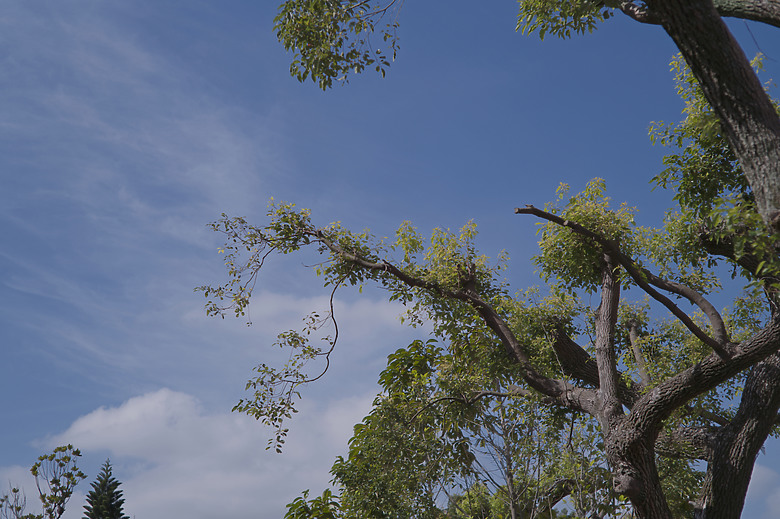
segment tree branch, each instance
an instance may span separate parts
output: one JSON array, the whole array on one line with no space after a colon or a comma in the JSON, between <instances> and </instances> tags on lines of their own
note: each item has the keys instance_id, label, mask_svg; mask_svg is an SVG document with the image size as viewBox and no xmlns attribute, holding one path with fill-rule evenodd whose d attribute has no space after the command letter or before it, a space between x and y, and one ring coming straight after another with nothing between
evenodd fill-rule
<instances>
[{"instance_id":1,"label":"tree branch","mask_svg":"<svg viewBox=\"0 0 780 519\"><path fill-rule=\"evenodd\" d=\"M780 168L780 120L773 104L743 51L721 18L712 0L645 0L648 7L660 17L665 30L677 46L700 86L706 99L719 119L724 133L735 152L754 195L759 213L769 227L780 231L780 184L776 182Z\"/></svg>"},{"instance_id":2,"label":"tree branch","mask_svg":"<svg viewBox=\"0 0 780 519\"><path fill-rule=\"evenodd\" d=\"M780 0L713 0L713 4L720 15L726 17L731 17L760 22L775 26L780 28Z\"/></svg>"},{"instance_id":3,"label":"tree branch","mask_svg":"<svg viewBox=\"0 0 780 519\"><path fill-rule=\"evenodd\" d=\"M367 270L386 273L410 287L419 288L452 299L458 300L468 304L480 315L485 323L495 334L521 367L524 379L529 386L543 395L553 398L560 405L591 414L597 413L594 407L595 401L593 391L572 386L564 381L550 378L542 375L536 370L526 352L508 325L492 306L480 298L473 287L472 280L465 280L464 286L471 288L454 290L444 287L437 283L411 276L387 261L378 262L369 260L352 252L344 250L341 246L329 239L322 230L306 231L315 239L345 261L352 263Z\"/></svg>"},{"instance_id":4,"label":"tree branch","mask_svg":"<svg viewBox=\"0 0 780 519\"><path fill-rule=\"evenodd\" d=\"M555 339L552 346L561 367L565 374L592 386L600 387L598 368L593 358L578 344L571 339L564 331L559 329L555 333ZM639 396L636 390L626 384L621 376L618 382L618 395L622 404L630 409Z\"/></svg>"},{"instance_id":5,"label":"tree branch","mask_svg":"<svg viewBox=\"0 0 780 519\"><path fill-rule=\"evenodd\" d=\"M642 383L645 387L649 387L651 383L651 380L639 342L639 322L633 318L628 321L629 333L629 339L631 347Z\"/></svg>"},{"instance_id":6,"label":"tree branch","mask_svg":"<svg viewBox=\"0 0 780 519\"><path fill-rule=\"evenodd\" d=\"M618 8L626 15L638 22L646 24L658 25L662 24L660 18L645 5L640 5L635 2L629 1L620 2Z\"/></svg>"},{"instance_id":7,"label":"tree branch","mask_svg":"<svg viewBox=\"0 0 780 519\"><path fill-rule=\"evenodd\" d=\"M677 318L700 340L726 361L730 355L728 343L721 339L728 337L721 317L711 304L702 296L688 287L659 278L646 269L637 267L635 261L622 252L616 242L608 239L576 223L530 205L523 208L515 208L515 214L530 214L568 228L575 232L592 240L602 246L627 272L642 290L665 306ZM651 287L650 282L660 288L687 298L701 309L708 317L716 333L716 338L711 337L695 324L691 318L670 300Z\"/></svg>"},{"instance_id":8,"label":"tree branch","mask_svg":"<svg viewBox=\"0 0 780 519\"><path fill-rule=\"evenodd\" d=\"M610 420L624 413L618 395L619 376L617 369L614 347L615 328L617 321L617 312L620 299L620 285L616 277L612 257L605 253L602 268L602 278L601 301L596 314L595 329L596 333L595 344L596 362L599 374L599 392L603 399L605 417Z\"/></svg>"},{"instance_id":9,"label":"tree branch","mask_svg":"<svg viewBox=\"0 0 780 519\"><path fill-rule=\"evenodd\" d=\"M780 0L713 0L713 4L718 14L723 17L730 17L764 23L780 28ZM646 24L660 25L662 21L661 16L647 6L631 1L623 1L618 3L618 9L635 21Z\"/></svg>"},{"instance_id":10,"label":"tree branch","mask_svg":"<svg viewBox=\"0 0 780 519\"><path fill-rule=\"evenodd\" d=\"M696 364L658 384L641 397L636 403L627 418L638 433L655 428L677 408L699 395L714 388L721 383L745 369L777 352L780 347L780 316L774 316L766 327L735 347L731 359L727 362L714 354L709 355Z\"/></svg>"}]
</instances>

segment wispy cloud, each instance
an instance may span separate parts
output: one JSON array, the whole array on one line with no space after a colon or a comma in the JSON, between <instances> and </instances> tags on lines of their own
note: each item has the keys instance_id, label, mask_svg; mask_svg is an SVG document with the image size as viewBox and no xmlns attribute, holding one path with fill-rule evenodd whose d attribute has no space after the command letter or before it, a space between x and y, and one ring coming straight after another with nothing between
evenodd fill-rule
<instances>
[{"instance_id":1,"label":"wispy cloud","mask_svg":"<svg viewBox=\"0 0 780 519\"><path fill-rule=\"evenodd\" d=\"M0 191L0 221L4 225L2 303L8 315L31 310L18 304L19 300L33 301L39 319L13 322L46 348L70 349L60 360L78 356L100 363L132 365L139 348L151 348L143 331L134 327L152 314L173 311L187 298L197 302L191 287L210 280L218 265L213 254L217 239L204 225L222 212L256 213L257 200L265 201L264 177L276 169L279 159L273 151L274 134L259 117L244 115L225 100L205 93L196 71L159 52L123 20L122 6L94 5L92 9L75 10L59 4L24 3L6 7L0 20L3 43L0 109L4 114L0 128L4 166L4 189ZM167 314L169 335L178 323L175 315Z\"/></svg>"}]
</instances>

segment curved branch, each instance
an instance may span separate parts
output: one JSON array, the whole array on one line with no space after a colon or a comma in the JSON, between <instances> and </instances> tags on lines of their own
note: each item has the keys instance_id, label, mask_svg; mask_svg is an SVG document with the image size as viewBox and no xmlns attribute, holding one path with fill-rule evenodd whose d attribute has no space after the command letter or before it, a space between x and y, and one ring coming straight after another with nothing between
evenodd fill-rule
<instances>
[{"instance_id":1,"label":"curved branch","mask_svg":"<svg viewBox=\"0 0 780 519\"><path fill-rule=\"evenodd\" d=\"M622 252L615 240L610 240L576 223L530 205L523 208L515 208L515 214L530 214L567 228L598 243L623 266L631 277L642 290L662 304L690 330L696 337L718 354L722 359L727 360L730 356L729 347L724 323L720 315L710 303L702 296L688 287L662 279L643 268L637 267L635 261ZM716 338L711 337L693 322L691 318L669 299L650 286L651 283L662 289L685 297L700 308L707 315L716 334Z\"/></svg>"},{"instance_id":2,"label":"curved branch","mask_svg":"<svg viewBox=\"0 0 780 519\"><path fill-rule=\"evenodd\" d=\"M346 250L328 238L322 230L309 231L310 235L339 257L346 261L368 270L386 273L410 287L419 288L452 299L461 301L472 307L501 341L509 353L513 354L522 369L524 379L529 386L543 395L554 399L560 405L591 414L595 413L595 396L591 390L574 387L564 381L550 378L539 373L532 364L528 355L508 325L493 307L479 297L474 288L474 279L464 279L465 289L452 290L437 283L414 277L387 261L373 261ZM467 275L466 271L460 275Z\"/></svg>"}]
</instances>

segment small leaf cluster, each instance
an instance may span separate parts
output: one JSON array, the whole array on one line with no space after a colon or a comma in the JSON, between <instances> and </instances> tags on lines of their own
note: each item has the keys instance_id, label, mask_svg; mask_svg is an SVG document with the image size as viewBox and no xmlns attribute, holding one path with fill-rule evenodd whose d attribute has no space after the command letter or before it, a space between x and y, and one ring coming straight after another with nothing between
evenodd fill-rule
<instances>
[{"instance_id":1,"label":"small leaf cluster","mask_svg":"<svg viewBox=\"0 0 780 519\"><path fill-rule=\"evenodd\" d=\"M685 104L683 121L674 124L654 123L649 130L652 141L679 150L664 157L665 169L653 179L661 187L674 189L688 233L688 251L695 251L690 257L707 255L704 244L726 256L740 273L753 283L759 283L775 291L780 280L780 263L775 240L758 214L749 185L735 154L724 133L720 121L707 102L702 91L681 56L677 56L671 63L677 85L677 91ZM763 57L759 54L753 61L753 67L758 73L762 68ZM746 270L739 266L746 261L754 267ZM708 259L710 267L716 262Z\"/></svg>"},{"instance_id":2,"label":"small leaf cluster","mask_svg":"<svg viewBox=\"0 0 780 519\"><path fill-rule=\"evenodd\" d=\"M292 502L286 505L287 511L284 516L284 519L338 519L344 517L342 513L338 497L333 495L331 489L325 489L321 495L308 500L309 490L303 491L302 495L297 498Z\"/></svg>"},{"instance_id":3,"label":"small leaf cluster","mask_svg":"<svg viewBox=\"0 0 780 519\"><path fill-rule=\"evenodd\" d=\"M64 514L66 505L73 493L75 486L87 476L76 466L77 460L81 455L79 450L69 444L57 447L49 455L41 455L38 460L31 468L31 472L34 477L39 493L39 497L43 507L44 514L47 519L58 519Z\"/></svg>"},{"instance_id":4,"label":"small leaf cluster","mask_svg":"<svg viewBox=\"0 0 780 519\"><path fill-rule=\"evenodd\" d=\"M599 23L613 16L613 12L616 2L599 2L591 0L518 0L519 10L516 30L525 35L537 33L542 41L547 33L559 38L568 39L574 34L591 33Z\"/></svg>"},{"instance_id":5,"label":"small leaf cluster","mask_svg":"<svg viewBox=\"0 0 780 519\"><path fill-rule=\"evenodd\" d=\"M372 1L368 0L286 0L280 6L274 21L278 39L288 51L295 51L295 56L290 67L290 73L302 83L309 77L323 90L330 88L334 81L344 81L350 72L359 73L371 66L384 77L391 60L395 59L398 50L397 23L395 14L391 10L395 0ZM389 52L372 46L370 37L377 29L380 33L382 41L389 45ZM382 21L386 15L391 21Z\"/></svg>"},{"instance_id":6,"label":"small leaf cluster","mask_svg":"<svg viewBox=\"0 0 780 519\"><path fill-rule=\"evenodd\" d=\"M707 229L706 238L714 243L727 243L733 260L738 264L742 259L748 259L756 265L749 269L740 268L739 272L753 285L764 286L773 292L780 290L780 258L778 253L780 244L774 234L769 233L753 202L742 199L719 199L717 207L710 212L705 224Z\"/></svg>"},{"instance_id":7,"label":"small leaf cluster","mask_svg":"<svg viewBox=\"0 0 780 519\"><path fill-rule=\"evenodd\" d=\"M207 299L206 308L207 315L224 317L228 310L232 310L237 317L245 316L259 272L269 255L274 253L285 254L296 252L302 247L312 243L314 231L308 210L296 210L295 204L283 203L276 204L271 198L267 215L271 221L266 227L257 227L249 225L244 217L229 217L223 213L221 218L208 226L213 230L226 236L226 244L218 250L223 256L229 280L226 284L219 286L204 285L195 289L196 292L202 292Z\"/></svg>"},{"instance_id":8,"label":"small leaf cluster","mask_svg":"<svg viewBox=\"0 0 780 519\"><path fill-rule=\"evenodd\" d=\"M554 280L557 286L567 290L582 289L591 293L601 286L602 270L604 263L604 247L594 240L561 225L551 222L542 226L539 244L541 252L533 259L544 281ZM570 198L562 209L547 205L549 211L568 221L573 222L598 235L617 244L623 252L630 255L635 248L634 223L634 209L622 204L616 211L609 207L609 198L605 196L606 185L602 179L596 178L588 183L584 191ZM559 189L559 202L567 196L568 186L563 183Z\"/></svg>"}]
</instances>

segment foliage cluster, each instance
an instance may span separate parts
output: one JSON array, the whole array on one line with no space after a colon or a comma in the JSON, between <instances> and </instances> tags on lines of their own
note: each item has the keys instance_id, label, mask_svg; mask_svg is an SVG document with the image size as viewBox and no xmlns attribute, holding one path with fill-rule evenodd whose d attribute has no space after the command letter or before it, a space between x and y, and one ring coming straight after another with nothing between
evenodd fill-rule
<instances>
[{"instance_id":1,"label":"foliage cluster","mask_svg":"<svg viewBox=\"0 0 780 519\"><path fill-rule=\"evenodd\" d=\"M274 21L278 39L288 51L294 51L295 55L290 67L291 74L303 83L309 76L323 90L332 86L334 80L345 80L349 73L359 73L368 67L372 67L383 76L398 51L397 23L393 9L396 0L386 0L383 4L362 0L288 0L282 4ZM381 32L381 42L389 46L388 50L373 47L370 36L376 31Z\"/></svg>"},{"instance_id":2,"label":"foliage cluster","mask_svg":"<svg viewBox=\"0 0 780 519\"><path fill-rule=\"evenodd\" d=\"M30 471L34 478L43 510L43 514L31 514L25 513L26 505L26 497L19 487L11 485L9 494L4 494L0 499L0 519L58 519L64 514L66 504L70 499L77 484L87 476L76 466L81 453L70 444L56 447L51 453L39 456Z\"/></svg>"}]
</instances>

